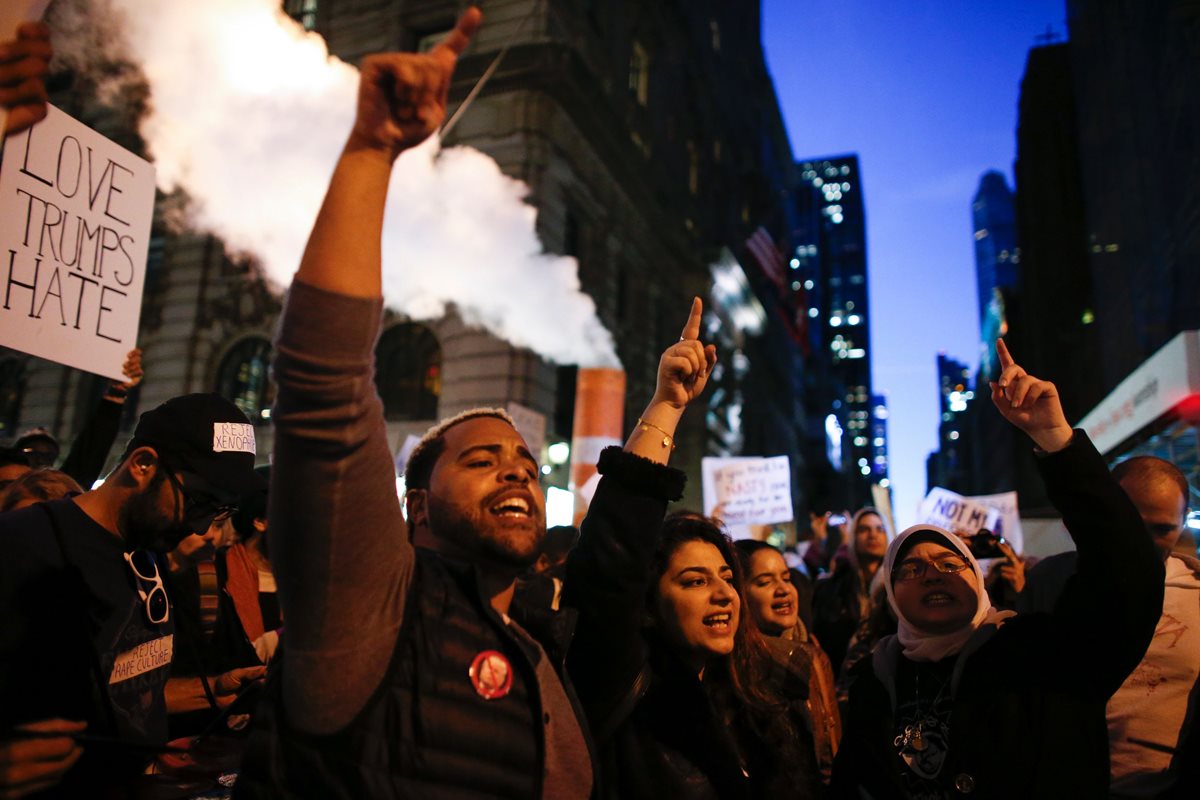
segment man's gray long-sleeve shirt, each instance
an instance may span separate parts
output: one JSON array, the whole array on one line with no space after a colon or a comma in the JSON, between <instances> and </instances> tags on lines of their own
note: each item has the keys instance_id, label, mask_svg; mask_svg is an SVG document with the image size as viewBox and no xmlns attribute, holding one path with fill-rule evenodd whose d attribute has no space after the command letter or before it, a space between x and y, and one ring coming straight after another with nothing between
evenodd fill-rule
<instances>
[{"instance_id":1,"label":"man's gray long-sleeve shirt","mask_svg":"<svg viewBox=\"0 0 1200 800\"><path fill-rule=\"evenodd\" d=\"M292 725L311 733L324 734L342 730L362 710L388 674L413 580L416 557L400 508L382 406L374 386L374 349L382 314L381 301L329 293L297 281L291 287L277 342L275 369L278 393L273 416L275 439L269 512L272 559L285 620L283 698ZM535 641L537 690L546 713L543 796L587 796L593 779L586 744L564 687ZM522 630L509 634L533 642Z\"/></svg>"}]
</instances>

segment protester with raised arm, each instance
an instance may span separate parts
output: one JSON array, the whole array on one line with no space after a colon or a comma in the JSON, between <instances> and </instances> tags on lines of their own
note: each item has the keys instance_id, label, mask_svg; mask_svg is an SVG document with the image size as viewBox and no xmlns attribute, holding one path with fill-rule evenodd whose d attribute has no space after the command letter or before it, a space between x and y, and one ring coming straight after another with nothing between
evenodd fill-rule
<instances>
[{"instance_id":1,"label":"protester with raised arm","mask_svg":"<svg viewBox=\"0 0 1200 800\"><path fill-rule=\"evenodd\" d=\"M802 705L792 704L771 678L787 679L752 623L744 624L738 559L732 544L715 521L682 511L663 519L668 501L682 493L684 474L666 467L681 413L702 391L716 361L715 348L699 343L701 304L697 298L680 341L670 346L660 360L655 396L637 421L623 451L613 446L602 451L598 467L602 477L582 526L580 542L568 559L563 605L580 613L576 634L568 655L569 670L587 710L603 766L602 787L612 798L809 797L819 788L819 772ZM797 679L793 688L804 697L808 683Z\"/></svg>"},{"instance_id":2,"label":"protester with raised arm","mask_svg":"<svg viewBox=\"0 0 1200 800\"><path fill-rule=\"evenodd\" d=\"M1032 377L1014 362L1002 340L996 346L1003 371L991 391L998 412L1034 440L1045 485L1079 551L1079 572L1052 613L1020 615L992 608L979 566L962 540L947 531L923 524L907 529L890 544L881 569L888 600L898 619L898 634L882 640L870 658L860 662L850 693L843 742L834 769L831 795L841 798L950 798L966 794L981 798L1106 798L1109 774L1105 703L1143 657L1163 605L1163 568L1136 509L1111 475L1086 434L1067 425L1054 384Z\"/></svg>"},{"instance_id":3,"label":"protester with raised arm","mask_svg":"<svg viewBox=\"0 0 1200 800\"><path fill-rule=\"evenodd\" d=\"M406 468L408 525L400 511L381 401L375 391L373 355L381 320L381 226L394 159L435 132L443 119L453 67L482 19L479 10L470 7L443 41L427 54L401 53L370 56L362 63L356 122L336 168L288 298L277 340L275 438L269 505L270 546L285 626L279 689L263 703L238 785L238 797L457 798L464 797L587 798L594 782L588 744L560 670L570 626L567 618L547 631L525 630L508 615L515 579L536 560L546 528L536 460L504 411L480 408L435 425L413 452Z\"/></svg>"}]
</instances>

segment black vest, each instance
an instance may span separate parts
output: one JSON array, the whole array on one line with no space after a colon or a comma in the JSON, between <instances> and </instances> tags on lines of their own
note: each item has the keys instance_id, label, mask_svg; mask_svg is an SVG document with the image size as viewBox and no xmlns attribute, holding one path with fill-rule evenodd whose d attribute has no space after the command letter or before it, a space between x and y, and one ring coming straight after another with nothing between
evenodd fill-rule
<instances>
[{"instance_id":1,"label":"black vest","mask_svg":"<svg viewBox=\"0 0 1200 800\"><path fill-rule=\"evenodd\" d=\"M544 758L543 728L532 654L507 630L502 619L480 595L471 567L419 548L405 615L388 673L365 707L345 729L329 735L308 735L287 724L278 675L258 717L235 793L236 798L459 798L475 796L529 798L540 796ZM488 649L502 652L513 667L512 689L503 697L487 700L477 692L468 671L477 656ZM542 642L557 669L561 664L562 642Z\"/></svg>"}]
</instances>

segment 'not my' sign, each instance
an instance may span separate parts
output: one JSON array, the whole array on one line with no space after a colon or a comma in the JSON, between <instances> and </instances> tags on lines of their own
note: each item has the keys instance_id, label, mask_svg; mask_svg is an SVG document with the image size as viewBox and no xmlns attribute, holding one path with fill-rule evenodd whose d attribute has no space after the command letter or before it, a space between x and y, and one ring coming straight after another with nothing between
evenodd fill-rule
<instances>
[{"instance_id":1,"label":"'not my' sign","mask_svg":"<svg viewBox=\"0 0 1200 800\"><path fill-rule=\"evenodd\" d=\"M0 345L108 377L121 378L125 355L136 343L155 193L154 167L51 105L46 119L24 133L7 137L0 172Z\"/></svg>"}]
</instances>

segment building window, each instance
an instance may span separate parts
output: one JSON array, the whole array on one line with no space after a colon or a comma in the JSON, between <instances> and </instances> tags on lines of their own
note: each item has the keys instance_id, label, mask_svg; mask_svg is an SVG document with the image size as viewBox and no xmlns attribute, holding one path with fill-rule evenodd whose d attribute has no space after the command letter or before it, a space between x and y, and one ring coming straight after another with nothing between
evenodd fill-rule
<instances>
[{"instance_id":1,"label":"building window","mask_svg":"<svg viewBox=\"0 0 1200 800\"><path fill-rule=\"evenodd\" d=\"M376 349L376 385L384 405L385 416L389 421L436 420L441 388L442 353L436 337L426 326L413 323L401 323L390 328L382 335Z\"/></svg>"},{"instance_id":2,"label":"building window","mask_svg":"<svg viewBox=\"0 0 1200 800\"><path fill-rule=\"evenodd\" d=\"M10 439L16 436L25 382L25 359L9 357L0 359L0 439Z\"/></svg>"},{"instance_id":3,"label":"building window","mask_svg":"<svg viewBox=\"0 0 1200 800\"><path fill-rule=\"evenodd\" d=\"M639 105L646 106L648 102L648 91L650 62L648 53L640 43L635 42L632 48L629 71L629 90L636 99Z\"/></svg>"},{"instance_id":4,"label":"building window","mask_svg":"<svg viewBox=\"0 0 1200 800\"><path fill-rule=\"evenodd\" d=\"M715 19L710 21L711 46L714 52L720 52L721 48L721 30L718 22Z\"/></svg>"},{"instance_id":5,"label":"building window","mask_svg":"<svg viewBox=\"0 0 1200 800\"><path fill-rule=\"evenodd\" d=\"M271 343L264 337L250 337L241 341L228 352L222 361L218 372L216 392L234 403L246 414L252 424L265 424L270 419L270 408L274 395L274 386L270 380L268 371L271 354Z\"/></svg>"}]
</instances>

